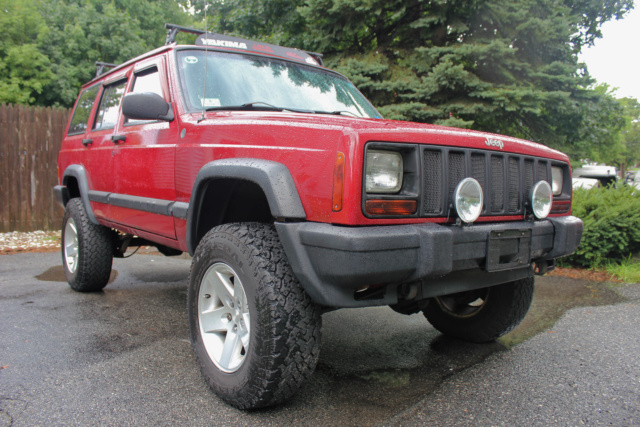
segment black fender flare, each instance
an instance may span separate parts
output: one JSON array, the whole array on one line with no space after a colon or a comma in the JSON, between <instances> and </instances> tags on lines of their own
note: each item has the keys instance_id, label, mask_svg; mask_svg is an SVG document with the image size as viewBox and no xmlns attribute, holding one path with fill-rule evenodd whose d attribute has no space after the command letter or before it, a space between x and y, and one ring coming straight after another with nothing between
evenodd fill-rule
<instances>
[{"instance_id":1,"label":"black fender flare","mask_svg":"<svg viewBox=\"0 0 640 427\"><path fill-rule=\"evenodd\" d=\"M270 160L246 158L233 158L212 161L202 167L196 177L193 187L187 215L187 246L189 253L194 254L197 244L197 233L198 223L205 192L209 181L217 179L237 179L249 181L258 185L266 196L272 216L277 219L289 219L302 220L306 219L306 214L294 181L288 168L283 164Z\"/></svg>"},{"instance_id":2,"label":"black fender flare","mask_svg":"<svg viewBox=\"0 0 640 427\"><path fill-rule=\"evenodd\" d=\"M89 184L85 168L81 165L74 164L67 167L63 173L62 184L54 187L54 192L59 203L64 207L65 207L71 197L67 188L68 181L70 177L76 178L78 185L81 200L90 221L95 224L99 224L92 211L89 198Z\"/></svg>"}]
</instances>

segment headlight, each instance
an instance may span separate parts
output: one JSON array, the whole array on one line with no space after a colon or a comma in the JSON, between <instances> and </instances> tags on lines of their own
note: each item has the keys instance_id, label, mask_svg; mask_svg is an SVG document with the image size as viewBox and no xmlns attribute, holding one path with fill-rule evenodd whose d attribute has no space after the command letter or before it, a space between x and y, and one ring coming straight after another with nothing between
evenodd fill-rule
<instances>
[{"instance_id":1,"label":"headlight","mask_svg":"<svg viewBox=\"0 0 640 427\"><path fill-rule=\"evenodd\" d=\"M563 185L563 168L554 166L552 169L552 191L553 195L557 196L562 193Z\"/></svg>"},{"instance_id":2,"label":"headlight","mask_svg":"<svg viewBox=\"0 0 640 427\"><path fill-rule=\"evenodd\" d=\"M535 184L531 191L531 204L533 212L536 218L541 219L546 218L550 212L552 205L552 189L548 182L544 181L540 181Z\"/></svg>"},{"instance_id":3,"label":"headlight","mask_svg":"<svg viewBox=\"0 0 640 427\"><path fill-rule=\"evenodd\" d=\"M403 171L403 165L402 154L395 152L387 151L367 150L366 169L366 193L398 193L402 187Z\"/></svg>"},{"instance_id":4,"label":"headlight","mask_svg":"<svg viewBox=\"0 0 640 427\"><path fill-rule=\"evenodd\" d=\"M483 207L483 194L482 189L478 181L472 178L464 178L457 186L454 193L455 208L462 221L469 223L474 222L481 214Z\"/></svg>"}]
</instances>

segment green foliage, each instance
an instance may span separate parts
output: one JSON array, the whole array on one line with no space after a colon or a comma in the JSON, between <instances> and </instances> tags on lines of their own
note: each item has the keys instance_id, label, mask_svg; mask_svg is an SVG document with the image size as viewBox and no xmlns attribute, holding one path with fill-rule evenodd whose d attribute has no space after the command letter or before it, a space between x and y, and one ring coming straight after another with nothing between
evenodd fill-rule
<instances>
[{"instance_id":1,"label":"green foliage","mask_svg":"<svg viewBox=\"0 0 640 427\"><path fill-rule=\"evenodd\" d=\"M637 100L630 98L625 98L617 101L619 106L619 114L618 118L621 123L619 131L614 134L616 145L608 147L604 152L599 152L599 161L618 166L625 173L627 165L632 165L640 162L640 105Z\"/></svg>"},{"instance_id":2,"label":"green foliage","mask_svg":"<svg viewBox=\"0 0 640 427\"><path fill-rule=\"evenodd\" d=\"M621 128L618 112L620 107L609 93L588 88L593 82L583 65L577 62L577 52L600 36L600 27L604 22L622 17L634 5L631 0L580 1L530 0L489 0L481 2L470 0L290 0L216 0L210 8L210 16L216 16L210 27L219 31L229 31L324 53L326 64L348 76L387 118L451 125L507 134L532 139L569 152L577 158L589 158L594 150L605 152L615 141Z\"/></svg>"},{"instance_id":3,"label":"green foliage","mask_svg":"<svg viewBox=\"0 0 640 427\"><path fill-rule=\"evenodd\" d=\"M605 89L589 89L592 80L577 59L578 51L598 38L602 23L622 17L633 5L632 0L510 0L452 0L57 0L0 0L0 24L4 30L0 45L0 102L72 106L80 86L95 75L94 61L120 63L163 44L165 22L202 28L206 5L208 29L324 53L326 64L348 76L386 117L496 132L535 140L568 152L574 159L604 159L613 152L624 153L613 161L628 164L640 159L637 128L632 128L622 105ZM179 35L179 41L192 40L189 36Z\"/></svg>"},{"instance_id":4,"label":"green foliage","mask_svg":"<svg viewBox=\"0 0 640 427\"><path fill-rule=\"evenodd\" d=\"M230 34L282 45L302 48L308 44L304 18L296 10L302 4L303 0L210 0L206 1L198 0L196 1L186 1L185 8L193 8L197 17L204 20L204 6L207 5L207 22L209 30L226 34Z\"/></svg>"},{"instance_id":5,"label":"green foliage","mask_svg":"<svg viewBox=\"0 0 640 427\"><path fill-rule=\"evenodd\" d=\"M3 37L0 41L0 102L27 104L72 106L78 94L80 86L95 76L95 61L121 63L163 44L166 33L164 27L165 21L183 25L192 25L193 19L177 2L170 0L114 0L106 2L98 0L0 0L0 25L3 29Z\"/></svg>"},{"instance_id":6,"label":"green foliage","mask_svg":"<svg viewBox=\"0 0 640 427\"><path fill-rule=\"evenodd\" d=\"M38 12L37 4L33 1L14 1L0 0L0 27L3 31L3 36L0 40L0 103L34 104L38 96L43 93L44 87L53 80L54 76L50 69L50 61L48 57L40 52L35 42L38 32L46 28L44 21Z\"/></svg>"},{"instance_id":7,"label":"green foliage","mask_svg":"<svg viewBox=\"0 0 640 427\"><path fill-rule=\"evenodd\" d=\"M640 283L640 262L636 259L630 257L623 260L619 263L611 262L607 263L606 268L607 273L616 276L620 280L627 283Z\"/></svg>"},{"instance_id":8,"label":"green foliage","mask_svg":"<svg viewBox=\"0 0 640 427\"><path fill-rule=\"evenodd\" d=\"M628 186L622 186L618 188L577 189L573 194L573 214L583 220L585 228L580 245L575 254L568 258L567 262L585 267L597 267L605 265L607 262L623 260L640 250L640 195L635 187Z\"/></svg>"}]
</instances>

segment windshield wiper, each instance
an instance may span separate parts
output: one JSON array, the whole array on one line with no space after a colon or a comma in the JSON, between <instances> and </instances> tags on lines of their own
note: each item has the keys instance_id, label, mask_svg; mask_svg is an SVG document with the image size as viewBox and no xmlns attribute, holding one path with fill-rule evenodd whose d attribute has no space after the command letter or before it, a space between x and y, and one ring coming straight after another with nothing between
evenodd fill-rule
<instances>
[{"instance_id":1,"label":"windshield wiper","mask_svg":"<svg viewBox=\"0 0 640 427\"><path fill-rule=\"evenodd\" d=\"M296 109L284 107L278 107L265 102L259 102L255 102L247 103L241 105L223 106L210 107L205 109L205 111L222 111L226 110L233 111L253 110L268 111L288 111L302 113L313 113L313 111L309 110Z\"/></svg>"},{"instance_id":2,"label":"windshield wiper","mask_svg":"<svg viewBox=\"0 0 640 427\"><path fill-rule=\"evenodd\" d=\"M344 110L337 110L335 111L314 111L314 113L319 114L337 115L341 115L346 114L353 116L353 117L362 118L362 117L350 111Z\"/></svg>"},{"instance_id":3,"label":"windshield wiper","mask_svg":"<svg viewBox=\"0 0 640 427\"><path fill-rule=\"evenodd\" d=\"M346 114L360 118L362 117L350 111L344 110L329 111L313 110L309 110L285 107L278 107L268 103L260 101L252 102L239 105L219 106L205 108L205 111L242 111L247 110L270 111L287 111L299 113L316 114L339 115Z\"/></svg>"}]
</instances>

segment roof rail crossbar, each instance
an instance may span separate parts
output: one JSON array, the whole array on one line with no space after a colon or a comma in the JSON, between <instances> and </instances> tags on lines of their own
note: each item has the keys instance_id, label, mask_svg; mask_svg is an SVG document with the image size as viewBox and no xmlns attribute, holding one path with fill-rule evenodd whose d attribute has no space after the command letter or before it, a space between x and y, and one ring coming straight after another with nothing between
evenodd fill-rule
<instances>
[{"instance_id":1,"label":"roof rail crossbar","mask_svg":"<svg viewBox=\"0 0 640 427\"><path fill-rule=\"evenodd\" d=\"M165 27L167 30L167 35L165 45L168 45L174 43L178 32L183 32L200 35L205 33L205 31L186 27L180 26L175 24L165 23Z\"/></svg>"},{"instance_id":2,"label":"roof rail crossbar","mask_svg":"<svg viewBox=\"0 0 640 427\"><path fill-rule=\"evenodd\" d=\"M105 68L109 68L108 69L117 67L117 64L115 64L103 62L95 61L95 66L97 67L96 76L94 77L98 77L104 73Z\"/></svg>"}]
</instances>

